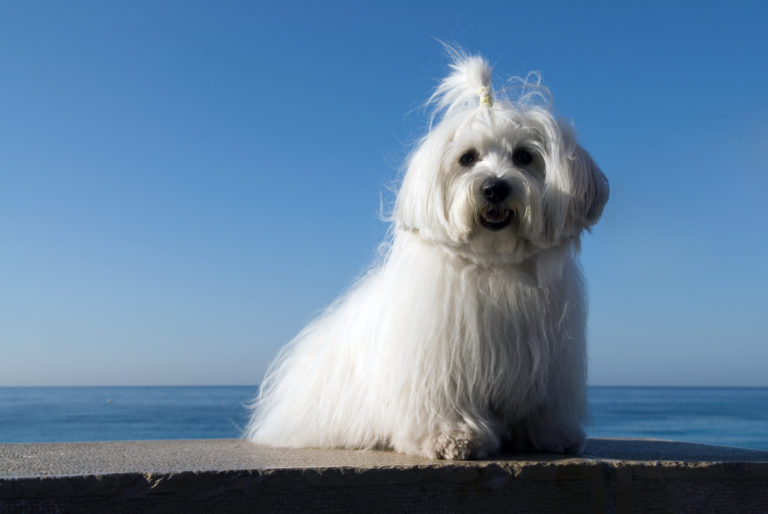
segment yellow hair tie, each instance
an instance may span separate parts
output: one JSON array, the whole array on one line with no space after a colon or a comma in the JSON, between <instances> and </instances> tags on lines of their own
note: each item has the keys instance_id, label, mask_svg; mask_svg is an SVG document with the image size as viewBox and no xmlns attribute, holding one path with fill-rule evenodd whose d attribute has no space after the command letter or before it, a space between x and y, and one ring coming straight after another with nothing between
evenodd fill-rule
<instances>
[{"instance_id":1,"label":"yellow hair tie","mask_svg":"<svg viewBox=\"0 0 768 514\"><path fill-rule=\"evenodd\" d=\"M491 95L490 88L488 87L482 87L479 92L480 99L481 105L489 107L493 106L493 99Z\"/></svg>"}]
</instances>

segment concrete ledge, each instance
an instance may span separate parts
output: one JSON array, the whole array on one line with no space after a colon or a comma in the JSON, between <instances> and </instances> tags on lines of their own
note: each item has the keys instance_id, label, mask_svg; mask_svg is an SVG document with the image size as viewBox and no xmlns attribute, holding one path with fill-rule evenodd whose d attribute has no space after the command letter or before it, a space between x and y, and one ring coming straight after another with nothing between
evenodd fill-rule
<instances>
[{"instance_id":1,"label":"concrete ledge","mask_svg":"<svg viewBox=\"0 0 768 514\"><path fill-rule=\"evenodd\" d=\"M285 450L259 447L240 440L216 440L20 444L0 445L0 512L308 512L359 511L374 512L475 512L479 511L538 512L768 512L768 452L649 440L591 439L584 454L576 458L553 455L518 454L482 461L458 462L434 461L407 457L388 452L328 450Z\"/></svg>"}]
</instances>

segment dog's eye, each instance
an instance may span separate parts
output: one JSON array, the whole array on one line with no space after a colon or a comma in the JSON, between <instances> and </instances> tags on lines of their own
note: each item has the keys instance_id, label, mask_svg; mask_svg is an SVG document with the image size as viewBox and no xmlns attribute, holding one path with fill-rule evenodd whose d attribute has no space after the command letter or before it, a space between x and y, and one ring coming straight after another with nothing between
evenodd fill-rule
<instances>
[{"instance_id":1,"label":"dog's eye","mask_svg":"<svg viewBox=\"0 0 768 514\"><path fill-rule=\"evenodd\" d=\"M523 148L519 148L514 151L512 155L512 160L514 165L519 167L523 167L529 164L533 161L533 155L527 150Z\"/></svg>"},{"instance_id":2,"label":"dog's eye","mask_svg":"<svg viewBox=\"0 0 768 514\"><path fill-rule=\"evenodd\" d=\"M472 166L478 159L478 153L474 150L470 150L462 155L459 159L460 165L467 167Z\"/></svg>"}]
</instances>

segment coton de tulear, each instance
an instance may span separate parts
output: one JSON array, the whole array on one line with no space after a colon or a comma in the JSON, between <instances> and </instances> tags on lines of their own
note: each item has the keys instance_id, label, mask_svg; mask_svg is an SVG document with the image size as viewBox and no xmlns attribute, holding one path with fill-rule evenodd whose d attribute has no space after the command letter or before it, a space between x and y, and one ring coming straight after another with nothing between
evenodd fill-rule
<instances>
[{"instance_id":1,"label":"coton de tulear","mask_svg":"<svg viewBox=\"0 0 768 514\"><path fill-rule=\"evenodd\" d=\"M544 103L530 100L546 96L546 90L525 80L518 96L492 90L490 66L482 58L455 52L451 74L440 84L430 102L434 109L434 123L409 157L396 200L389 241L381 261L283 349L263 380L246 436L251 442L280 447L382 448L431 458L462 459L486 456L501 449L573 452L582 449L586 414L585 292L577 260L582 232L598 220L609 195L607 179L577 142L570 126L555 119Z\"/></svg>"}]
</instances>

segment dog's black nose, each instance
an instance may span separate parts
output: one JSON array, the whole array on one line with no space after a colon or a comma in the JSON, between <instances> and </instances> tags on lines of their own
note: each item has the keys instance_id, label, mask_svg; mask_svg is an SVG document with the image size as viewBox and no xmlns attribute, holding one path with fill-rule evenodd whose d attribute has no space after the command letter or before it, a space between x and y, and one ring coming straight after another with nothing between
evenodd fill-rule
<instances>
[{"instance_id":1,"label":"dog's black nose","mask_svg":"<svg viewBox=\"0 0 768 514\"><path fill-rule=\"evenodd\" d=\"M497 203L503 202L509 195L511 191L511 187L507 181L495 178L491 178L484 181L481 186L482 195L490 202Z\"/></svg>"}]
</instances>

